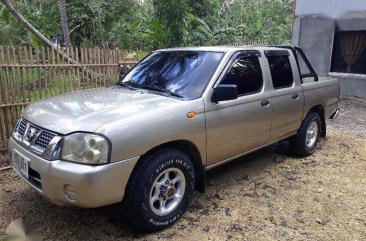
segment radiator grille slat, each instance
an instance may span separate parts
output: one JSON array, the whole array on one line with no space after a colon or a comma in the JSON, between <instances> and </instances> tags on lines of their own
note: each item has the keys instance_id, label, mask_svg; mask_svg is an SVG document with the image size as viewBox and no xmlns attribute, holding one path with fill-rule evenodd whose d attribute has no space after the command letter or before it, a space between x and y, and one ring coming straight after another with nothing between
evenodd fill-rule
<instances>
[{"instance_id":1,"label":"radiator grille slat","mask_svg":"<svg viewBox=\"0 0 366 241\"><path fill-rule=\"evenodd\" d=\"M19 122L18 130L17 130L20 135L23 135L25 131L27 123L24 119L21 119L20 124Z\"/></svg>"},{"instance_id":2,"label":"radiator grille slat","mask_svg":"<svg viewBox=\"0 0 366 241\"><path fill-rule=\"evenodd\" d=\"M38 147L44 148L44 149L48 146L51 141L56 135L56 134L43 130L41 134L36 141L35 144Z\"/></svg>"},{"instance_id":3,"label":"radiator grille slat","mask_svg":"<svg viewBox=\"0 0 366 241\"><path fill-rule=\"evenodd\" d=\"M36 149L41 152L43 152L47 147L50 143L51 141L57 134L37 126L27 121L26 119L22 118L19 123L15 130L15 131L19 137L20 136L22 141L24 142L24 138L23 138L29 124L29 128L33 128L36 130L36 134L37 133L41 132L38 136L33 138L38 138L32 143L34 143L31 147Z\"/></svg>"}]
</instances>

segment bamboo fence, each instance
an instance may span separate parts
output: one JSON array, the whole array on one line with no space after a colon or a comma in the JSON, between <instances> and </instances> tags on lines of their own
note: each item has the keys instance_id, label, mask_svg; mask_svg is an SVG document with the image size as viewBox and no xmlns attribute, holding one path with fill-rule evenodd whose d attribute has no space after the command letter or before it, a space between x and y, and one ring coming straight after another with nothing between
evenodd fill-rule
<instances>
[{"instance_id":1,"label":"bamboo fence","mask_svg":"<svg viewBox=\"0 0 366 241\"><path fill-rule=\"evenodd\" d=\"M135 52L117 49L83 48L74 48L52 49L44 47L34 48L27 46L0 46L0 152L6 151L8 140L12 133L13 126L25 106L32 102L52 96L74 91L107 86L117 81L119 74L120 68L130 68L146 53L133 51Z\"/></svg>"}]
</instances>

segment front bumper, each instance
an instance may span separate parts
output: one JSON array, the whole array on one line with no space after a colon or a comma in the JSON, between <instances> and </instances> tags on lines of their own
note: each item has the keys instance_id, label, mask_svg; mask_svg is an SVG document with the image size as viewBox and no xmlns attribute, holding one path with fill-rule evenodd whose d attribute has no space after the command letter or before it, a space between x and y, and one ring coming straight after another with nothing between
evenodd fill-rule
<instances>
[{"instance_id":1,"label":"front bumper","mask_svg":"<svg viewBox=\"0 0 366 241\"><path fill-rule=\"evenodd\" d=\"M29 159L29 172L30 174L28 179L18 173L25 181L47 199L58 205L73 205L90 208L102 206L122 201L127 183L131 173L139 157L136 157L122 161L98 166L93 166L74 163L57 160L53 161L46 160L30 152L17 143L12 137L9 142L9 148L12 153L15 150L22 155Z\"/></svg>"}]
</instances>

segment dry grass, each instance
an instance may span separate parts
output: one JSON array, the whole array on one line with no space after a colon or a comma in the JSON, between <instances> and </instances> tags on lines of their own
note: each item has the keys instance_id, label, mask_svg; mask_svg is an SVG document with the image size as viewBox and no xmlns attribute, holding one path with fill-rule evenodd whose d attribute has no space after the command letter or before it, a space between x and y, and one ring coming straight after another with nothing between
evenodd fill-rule
<instances>
[{"instance_id":1,"label":"dry grass","mask_svg":"<svg viewBox=\"0 0 366 241\"><path fill-rule=\"evenodd\" d=\"M366 116L366 101L359 99L346 99L341 102L342 113L339 119L329 125L327 138L312 156L305 158L294 158L287 154L287 144L283 143L267 148L210 171L207 176L207 190L205 194L195 193L191 206L185 215L173 226L163 231L147 235L136 234L126 220L123 208L117 205L94 209L84 209L72 207L58 207L46 201L24 183L11 170L0 172L0 239L8 224L13 220L20 217L27 217L38 227L46 240L124 240L128 239L149 240L317 240L366 240L366 128L364 120Z\"/></svg>"}]
</instances>

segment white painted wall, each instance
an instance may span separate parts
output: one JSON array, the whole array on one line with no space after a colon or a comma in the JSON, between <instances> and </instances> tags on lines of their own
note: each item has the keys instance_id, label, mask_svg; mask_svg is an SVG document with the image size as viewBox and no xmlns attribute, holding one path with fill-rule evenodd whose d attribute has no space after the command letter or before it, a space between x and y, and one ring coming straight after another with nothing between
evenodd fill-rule
<instances>
[{"instance_id":1,"label":"white painted wall","mask_svg":"<svg viewBox=\"0 0 366 241\"><path fill-rule=\"evenodd\" d=\"M296 0L296 9L295 11L296 15L311 14L324 14L332 18L336 18L342 15L347 12L352 11L366 11L366 0Z\"/></svg>"}]
</instances>

